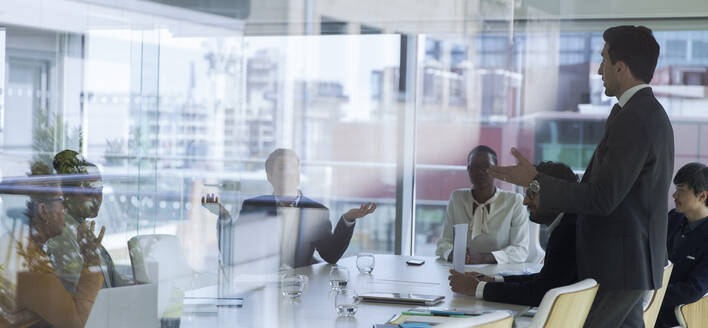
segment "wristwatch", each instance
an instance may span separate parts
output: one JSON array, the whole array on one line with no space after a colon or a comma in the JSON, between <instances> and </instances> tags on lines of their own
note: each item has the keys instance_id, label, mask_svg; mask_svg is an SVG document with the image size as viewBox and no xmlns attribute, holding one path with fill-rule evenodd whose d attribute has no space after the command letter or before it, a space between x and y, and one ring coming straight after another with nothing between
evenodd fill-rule
<instances>
[{"instance_id":1,"label":"wristwatch","mask_svg":"<svg viewBox=\"0 0 708 328\"><path fill-rule=\"evenodd\" d=\"M539 182L535 177L534 180L531 181L529 185L529 189L534 193L537 194L540 192L541 188L541 186Z\"/></svg>"}]
</instances>

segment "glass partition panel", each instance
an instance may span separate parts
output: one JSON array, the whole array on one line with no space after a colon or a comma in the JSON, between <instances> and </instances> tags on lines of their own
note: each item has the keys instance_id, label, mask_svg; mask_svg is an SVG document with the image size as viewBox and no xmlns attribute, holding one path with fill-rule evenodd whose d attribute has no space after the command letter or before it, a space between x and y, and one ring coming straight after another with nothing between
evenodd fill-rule
<instances>
[{"instance_id":1,"label":"glass partition panel","mask_svg":"<svg viewBox=\"0 0 708 328\"><path fill-rule=\"evenodd\" d=\"M581 175L591 159L596 145L602 137L605 120L616 99L605 96L601 79L597 72L601 58L599 54L603 46L602 31L606 26L590 28L586 31L565 31L553 20L542 22L518 22L511 39L508 33L481 32L466 38L437 35L426 35L426 59L422 73L423 103L417 114L416 211L416 255L433 255L440 236L449 194L457 188L471 188L465 165L467 153L476 145L487 145L497 151L500 163L516 163L508 150L515 146L536 163L547 161L563 162ZM703 109L706 97L704 92L706 61L700 50L706 36L703 26L695 26L695 30L654 30L655 36L662 49L651 87L671 118L675 139L675 171L688 162L706 162L706 144L703 140L708 113ZM456 111L452 110L456 93L469 96ZM430 137L440 130L449 132L445 137ZM669 208L673 208L673 187L668 196ZM545 247L545 227L541 227L541 244ZM521 192L497 181L499 188ZM463 57L464 69L454 66ZM438 63L444 57L442 65L432 68L430 62ZM455 85L466 91L460 93ZM440 99L451 99L447 104ZM506 55L510 59L500 62ZM438 69L443 73L433 74Z\"/></svg>"}]
</instances>

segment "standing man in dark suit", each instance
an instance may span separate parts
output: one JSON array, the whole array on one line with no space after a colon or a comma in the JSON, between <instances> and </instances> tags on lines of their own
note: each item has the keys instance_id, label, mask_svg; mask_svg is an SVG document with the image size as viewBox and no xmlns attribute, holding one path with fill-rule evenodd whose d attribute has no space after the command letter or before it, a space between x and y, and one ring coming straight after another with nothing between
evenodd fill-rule
<instances>
[{"instance_id":1,"label":"standing man in dark suit","mask_svg":"<svg viewBox=\"0 0 708 328\"><path fill-rule=\"evenodd\" d=\"M669 259L674 265L655 327L673 327L678 325L674 310L676 306L695 302L704 296L708 291L708 167L700 163L690 163L680 168L673 180L677 190L673 195L676 206L668 215L668 225L667 250Z\"/></svg>"},{"instance_id":2,"label":"standing man in dark suit","mask_svg":"<svg viewBox=\"0 0 708 328\"><path fill-rule=\"evenodd\" d=\"M617 26L606 30L603 35L605 42L602 52L602 59L598 72L602 76L606 95L617 97L618 103L613 108L606 122L604 134L579 184L571 183L542 174L514 148L511 153L520 161L516 166L489 168L493 176L536 191L541 195L540 209L577 213L577 259L579 279L592 278L598 281L600 287L585 324L586 327L643 327L641 296L647 291L660 288L666 259L666 228L667 196L673 170L674 152L673 131L668 116L648 85L652 78L659 54L659 46L648 28L641 26Z\"/></svg>"},{"instance_id":3,"label":"standing man in dark suit","mask_svg":"<svg viewBox=\"0 0 708 328\"><path fill-rule=\"evenodd\" d=\"M575 242L576 214L553 211L543 211L538 208L540 196L527 188L524 202L530 214L529 219L534 223L546 225L550 235L542 269L539 273L527 275L499 276L492 277L481 275L475 272L467 272L463 275L452 270L449 279L453 291L483 299L487 301L517 304L538 307L546 292L550 289L578 282L575 256ZM578 177L566 164L551 162L542 162L535 167L538 171L553 177L574 183L578 183Z\"/></svg>"},{"instance_id":4,"label":"standing man in dark suit","mask_svg":"<svg viewBox=\"0 0 708 328\"><path fill-rule=\"evenodd\" d=\"M265 164L267 181L273 186L273 194L255 197L244 201L239 216L250 215L269 217L278 216L282 218L281 255L281 265L293 268L314 264L313 254L316 249L323 259L329 263L335 264L346 250L352 237L356 220L374 212L377 204L366 203L343 214L337 224L333 232L327 207L303 195L299 188L300 184L300 159L293 150L280 148L272 152L268 157ZM236 219L232 219L231 215L219 202L218 198L212 194L202 198L202 205L218 216L217 228L219 248L225 265L231 265L231 248Z\"/></svg>"}]
</instances>

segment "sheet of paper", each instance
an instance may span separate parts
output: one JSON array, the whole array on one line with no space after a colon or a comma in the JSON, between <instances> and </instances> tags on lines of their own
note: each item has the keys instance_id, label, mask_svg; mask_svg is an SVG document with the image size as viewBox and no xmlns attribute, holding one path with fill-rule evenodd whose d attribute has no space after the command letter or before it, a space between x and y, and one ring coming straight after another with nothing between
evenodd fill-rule
<instances>
[{"instance_id":1,"label":"sheet of paper","mask_svg":"<svg viewBox=\"0 0 708 328\"><path fill-rule=\"evenodd\" d=\"M463 273L465 272L465 259L467 242L467 238L468 224L454 224L454 230L453 261L453 269L458 272Z\"/></svg>"}]
</instances>

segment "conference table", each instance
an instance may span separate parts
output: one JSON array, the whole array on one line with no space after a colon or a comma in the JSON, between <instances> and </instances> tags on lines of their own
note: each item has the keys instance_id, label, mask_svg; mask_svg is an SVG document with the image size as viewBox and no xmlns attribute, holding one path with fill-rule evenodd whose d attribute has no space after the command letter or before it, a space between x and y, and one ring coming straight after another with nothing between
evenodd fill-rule
<instances>
[{"instance_id":1,"label":"conference table","mask_svg":"<svg viewBox=\"0 0 708 328\"><path fill-rule=\"evenodd\" d=\"M332 265L324 262L295 269L294 273L305 275L309 279L306 290L299 298L293 299L282 296L277 277L257 282L253 281L227 282L185 292L185 305L180 322L180 327L362 327L370 328L375 324L383 324L397 314L416 306L403 304L359 303L356 315L352 317L337 317L334 304L335 294L330 288L329 273ZM356 266L356 256L339 259L337 265L347 267L350 274L348 288L356 290L360 294L367 292L385 292L414 293L446 296L444 301L436 306L479 312L501 310L511 311L520 322L529 323L531 318L521 317L530 307L517 305L483 301L470 296L453 293L450 289L448 279L451 264L429 257L415 257L426 261L423 265L413 266L405 263L410 257L395 255L375 254L375 270L370 274L359 273ZM529 273L540 270L541 264L522 264L466 265L466 271L474 271L489 275L500 274ZM242 303L232 303L205 311L186 306L190 299L216 298L243 297Z\"/></svg>"}]
</instances>

